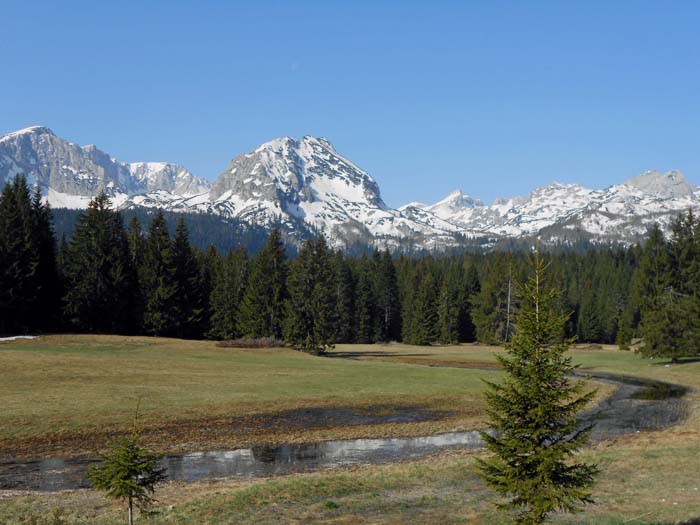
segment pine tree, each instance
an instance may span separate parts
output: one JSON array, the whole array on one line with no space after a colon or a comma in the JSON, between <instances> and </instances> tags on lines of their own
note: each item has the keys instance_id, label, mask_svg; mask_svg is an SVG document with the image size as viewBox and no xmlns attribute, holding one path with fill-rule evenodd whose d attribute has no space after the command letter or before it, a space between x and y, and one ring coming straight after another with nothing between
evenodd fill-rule
<instances>
[{"instance_id":1,"label":"pine tree","mask_svg":"<svg viewBox=\"0 0 700 525\"><path fill-rule=\"evenodd\" d=\"M332 255L324 237L322 235L317 238L314 248L314 265L315 269L314 284L311 297L312 301L313 323L313 345L309 350L313 353L324 353L335 344L337 316Z\"/></svg>"},{"instance_id":2,"label":"pine tree","mask_svg":"<svg viewBox=\"0 0 700 525\"><path fill-rule=\"evenodd\" d=\"M641 323L641 317L648 311L654 309L670 285L670 261L669 248L659 227L655 224L651 230L642 250L638 267L632 279L631 290L631 301L636 307Z\"/></svg>"},{"instance_id":3,"label":"pine tree","mask_svg":"<svg viewBox=\"0 0 700 525\"><path fill-rule=\"evenodd\" d=\"M23 332L30 328L33 307L37 304L39 281L38 283L39 251L33 231L34 224L30 192L26 180L23 176L16 176L12 183L7 183L0 197L0 333L8 333Z\"/></svg>"},{"instance_id":4,"label":"pine tree","mask_svg":"<svg viewBox=\"0 0 700 525\"><path fill-rule=\"evenodd\" d=\"M577 327L578 340L584 342L600 342L602 336L599 303L597 303L593 284L589 283L584 292L579 308L578 324Z\"/></svg>"},{"instance_id":5,"label":"pine tree","mask_svg":"<svg viewBox=\"0 0 700 525\"><path fill-rule=\"evenodd\" d=\"M210 336L217 339L233 339L239 337L238 324L239 309L247 286L248 276L248 261L245 251L240 248L233 252L229 252L223 261L217 264L213 279L213 286L211 294L211 321Z\"/></svg>"},{"instance_id":6,"label":"pine tree","mask_svg":"<svg viewBox=\"0 0 700 525\"><path fill-rule=\"evenodd\" d=\"M92 332L121 333L134 333L138 321L134 317L134 299L138 285L135 270L128 256L128 242L120 214L111 209L111 202L103 192L91 201L87 210L80 214L72 237L65 269L66 291L64 298L64 310L67 321L76 329Z\"/></svg>"},{"instance_id":7,"label":"pine tree","mask_svg":"<svg viewBox=\"0 0 700 525\"><path fill-rule=\"evenodd\" d=\"M465 316L464 310L468 300L461 270L457 265L453 264L449 268L440 288L438 300L438 336L440 344L457 344L460 340L462 329L461 324L465 322L464 318Z\"/></svg>"},{"instance_id":8,"label":"pine tree","mask_svg":"<svg viewBox=\"0 0 700 525\"><path fill-rule=\"evenodd\" d=\"M479 294L475 296L472 307L472 316L475 325L477 338L481 342L489 344L497 344L506 340L510 315L512 311L512 302L509 301L510 255L496 253L490 259L481 283L481 288Z\"/></svg>"},{"instance_id":9,"label":"pine tree","mask_svg":"<svg viewBox=\"0 0 700 525\"><path fill-rule=\"evenodd\" d=\"M145 248L145 241L141 225L137 217L133 216L129 222L127 237L128 237L129 255L131 262L134 267L138 268L142 265Z\"/></svg>"},{"instance_id":10,"label":"pine tree","mask_svg":"<svg viewBox=\"0 0 700 525\"><path fill-rule=\"evenodd\" d=\"M288 281L288 289L289 297L286 304L285 331L285 341L292 347L314 354L322 354L334 344L335 321L335 296L332 261L325 240L321 235L317 241L307 240L300 251L298 257L291 263Z\"/></svg>"},{"instance_id":11,"label":"pine tree","mask_svg":"<svg viewBox=\"0 0 700 525\"><path fill-rule=\"evenodd\" d=\"M413 302L413 308L411 338L408 342L417 345L428 345L438 340L437 319L438 315L436 286L435 279L430 271L426 271L422 277Z\"/></svg>"},{"instance_id":12,"label":"pine tree","mask_svg":"<svg viewBox=\"0 0 700 525\"><path fill-rule=\"evenodd\" d=\"M202 305L202 312L200 322L197 331L202 336L207 337L211 337L211 325L212 311L211 298L214 286L215 278L216 273L221 264L221 259L215 245L210 245L206 252L195 250L200 271L199 280Z\"/></svg>"},{"instance_id":13,"label":"pine tree","mask_svg":"<svg viewBox=\"0 0 700 525\"><path fill-rule=\"evenodd\" d=\"M336 337L338 342L343 343L351 343L355 342L355 285L351 269L342 252L337 252L334 257L335 285L336 316L337 318L337 330Z\"/></svg>"},{"instance_id":14,"label":"pine tree","mask_svg":"<svg viewBox=\"0 0 700 525\"><path fill-rule=\"evenodd\" d=\"M555 289L547 290L545 284L545 265L537 252L533 262L533 275L523 287L520 297L522 301L514 335L506 347L506 356L497 356L507 378L502 384L489 383L487 398L494 433L481 433L488 448L495 455L485 460L479 460L482 477L494 490L508 499L500 508L517 510L516 524L543 524L548 515L556 511L575 512L579 504L592 502L589 489L597 472L596 466L575 461L574 456L589 438L590 427L580 428L576 416L592 398L594 393L583 394L584 382L575 382L570 376L575 369L566 353L570 340L562 340L561 336L567 316L558 314L554 309L559 292Z\"/></svg>"},{"instance_id":15,"label":"pine tree","mask_svg":"<svg viewBox=\"0 0 700 525\"><path fill-rule=\"evenodd\" d=\"M698 318L700 318L700 306L696 297L681 295L672 290L668 290L657 300L655 307L645 312L642 327L643 343L640 349L642 355L650 357L670 357L675 364L683 357L688 357L700 355L697 343L700 333L698 326Z\"/></svg>"},{"instance_id":16,"label":"pine tree","mask_svg":"<svg viewBox=\"0 0 700 525\"><path fill-rule=\"evenodd\" d=\"M284 306L287 294L286 286L287 266L286 257L279 229L275 228L269 235L265 246L258 254L252 267L248 285L240 307L238 326L242 335L249 338L271 337L282 339L282 325L284 317Z\"/></svg>"},{"instance_id":17,"label":"pine tree","mask_svg":"<svg viewBox=\"0 0 700 525\"><path fill-rule=\"evenodd\" d=\"M101 464L97 466L92 466L88 472L88 479L97 490L105 493L108 498L127 503L128 524L132 525L134 521L133 510L134 504L143 512L147 510L154 501L153 495L157 484L166 479L165 470L159 466L160 456L156 455L148 449L140 445L135 423L134 432L129 436L118 439L112 444L110 453L101 457Z\"/></svg>"},{"instance_id":18,"label":"pine tree","mask_svg":"<svg viewBox=\"0 0 700 525\"><path fill-rule=\"evenodd\" d=\"M180 217L177 224L174 238L172 242L172 274L174 289L173 306L176 319L175 336L182 338L195 338L203 336L200 331L205 308L205 301L209 299L201 279L202 275L196 256L190 244L188 232L183 218Z\"/></svg>"},{"instance_id":19,"label":"pine tree","mask_svg":"<svg viewBox=\"0 0 700 525\"><path fill-rule=\"evenodd\" d=\"M377 333L376 340L386 342L400 339L400 326L399 295L397 283L396 270L391 255L387 249L382 252L375 252L373 264L375 273L375 279L374 283L377 314Z\"/></svg>"},{"instance_id":20,"label":"pine tree","mask_svg":"<svg viewBox=\"0 0 700 525\"><path fill-rule=\"evenodd\" d=\"M644 341L640 350L644 356L669 357L675 362L684 357L700 355L697 343L700 332L700 277L699 273L700 239L698 232L700 221L696 221L691 211L685 216L679 216L672 226L672 234L670 242L664 246L660 256L664 258L660 263L658 282L648 283L657 285L656 295L647 299L641 306L641 331ZM640 268L655 268L648 259L656 253L645 247L640 264Z\"/></svg>"},{"instance_id":21,"label":"pine tree","mask_svg":"<svg viewBox=\"0 0 700 525\"><path fill-rule=\"evenodd\" d=\"M366 344L375 342L376 326L376 299L374 293L374 288L370 271L370 263L364 255L357 264L357 281L355 306L356 338L356 342Z\"/></svg>"},{"instance_id":22,"label":"pine tree","mask_svg":"<svg viewBox=\"0 0 700 525\"><path fill-rule=\"evenodd\" d=\"M161 335L171 336L176 334L179 321L176 295L178 290L174 275L173 246L170 239L166 222L163 213L158 210L150 225L145 245L143 260L139 274L145 303L143 325L147 333L154 335Z\"/></svg>"},{"instance_id":23,"label":"pine tree","mask_svg":"<svg viewBox=\"0 0 700 525\"><path fill-rule=\"evenodd\" d=\"M473 300L479 293L481 289L478 272L475 265L470 262L466 267L464 279L465 293L464 303L461 306L460 335L459 340L463 342L472 342L476 340L476 329L474 325L472 306Z\"/></svg>"},{"instance_id":24,"label":"pine tree","mask_svg":"<svg viewBox=\"0 0 700 525\"><path fill-rule=\"evenodd\" d=\"M31 204L31 214L32 218L31 233L37 261L35 284L37 292L34 305L31 309L32 314L28 324L36 329L43 330L55 329L58 325L59 317L61 290L57 265L56 243L50 206L47 202L43 202L39 186L37 186Z\"/></svg>"}]
</instances>

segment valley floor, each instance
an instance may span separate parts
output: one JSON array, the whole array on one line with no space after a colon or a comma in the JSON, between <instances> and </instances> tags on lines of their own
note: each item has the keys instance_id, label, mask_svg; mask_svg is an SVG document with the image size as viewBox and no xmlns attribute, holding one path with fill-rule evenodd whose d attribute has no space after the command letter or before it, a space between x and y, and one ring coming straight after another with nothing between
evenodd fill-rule
<instances>
[{"instance_id":1,"label":"valley floor","mask_svg":"<svg viewBox=\"0 0 700 525\"><path fill-rule=\"evenodd\" d=\"M259 443L306 442L340 438L430 434L451 430L480 428L485 425L482 378L497 379L494 348L469 345L425 348L400 345L338 345L331 357L315 358L288 350L238 350L218 348L212 342L104 336L56 336L0 344L0 367L5 373L0 388L0 452L2 458L95 455L115 436L131 429L135 404L141 398L143 437L160 452L239 447ZM139 521L152 523L501 523L504 518L493 509L493 497L476 475L473 453L450 451L423 459L393 464L354 467L254 481L228 481L164 484L157 493L156 513ZM578 517L556 516L557 523L669 523L700 516L700 397L694 388L700 385L700 363L690 362L669 366L667 362L645 360L629 352L596 347L572 351L583 369L644 377L690 386L688 418L683 424L664 431L644 432L592 445L582 453L603 470L594 493L597 502ZM123 510L89 489L51 494L12 495L6 492L0 500L0 523L121 523ZM382 415L401 412L425 415L408 422L383 422ZM297 410L305 411L300 425ZM603 387L598 399L610 392ZM343 408L342 417L332 412Z\"/></svg>"}]
</instances>

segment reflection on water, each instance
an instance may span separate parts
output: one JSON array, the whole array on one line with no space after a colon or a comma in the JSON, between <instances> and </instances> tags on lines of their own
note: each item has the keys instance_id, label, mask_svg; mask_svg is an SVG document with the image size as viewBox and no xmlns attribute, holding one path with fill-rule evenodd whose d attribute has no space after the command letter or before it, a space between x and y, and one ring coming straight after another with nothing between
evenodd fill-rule
<instances>
[{"instance_id":1,"label":"reflection on water","mask_svg":"<svg viewBox=\"0 0 700 525\"><path fill-rule=\"evenodd\" d=\"M478 431L448 433L426 437L342 440L300 445L258 446L249 449L201 452L165 457L162 461L169 479L189 481L235 477L244 478L261 477L337 467L343 465L380 463L420 457L441 450L453 448L470 449L482 448L483 442ZM643 430L663 428L681 421L687 416L687 405L683 397L686 391L683 387L645 380L599 374L594 374L595 379L615 384L616 391L598 407L582 416L584 423L595 422L593 439L602 439ZM21 490L54 491L87 487L85 475L88 467L97 461L88 459L47 459L27 462L0 462L0 490Z\"/></svg>"},{"instance_id":2,"label":"reflection on water","mask_svg":"<svg viewBox=\"0 0 700 525\"><path fill-rule=\"evenodd\" d=\"M170 480L194 481L208 479L239 477L244 478L271 476L355 464L380 463L418 457L447 448L480 448L483 444L478 431L450 433L426 437L406 438L344 440L299 445L257 446L253 448L224 451L197 452L176 456L167 456L162 461ZM87 487L85 473L94 460L53 459L20 463L10 462L0 462L0 490L24 490L53 491Z\"/></svg>"}]
</instances>

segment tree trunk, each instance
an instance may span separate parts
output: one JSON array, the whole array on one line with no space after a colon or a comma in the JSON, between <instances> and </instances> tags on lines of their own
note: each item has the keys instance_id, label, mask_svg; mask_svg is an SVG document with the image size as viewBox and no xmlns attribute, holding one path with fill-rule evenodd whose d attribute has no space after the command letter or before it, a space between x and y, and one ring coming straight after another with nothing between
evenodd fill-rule
<instances>
[{"instance_id":1,"label":"tree trunk","mask_svg":"<svg viewBox=\"0 0 700 525\"><path fill-rule=\"evenodd\" d=\"M128 505L128 525L133 525L133 505L132 500L133 499L129 498Z\"/></svg>"}]
</instances>

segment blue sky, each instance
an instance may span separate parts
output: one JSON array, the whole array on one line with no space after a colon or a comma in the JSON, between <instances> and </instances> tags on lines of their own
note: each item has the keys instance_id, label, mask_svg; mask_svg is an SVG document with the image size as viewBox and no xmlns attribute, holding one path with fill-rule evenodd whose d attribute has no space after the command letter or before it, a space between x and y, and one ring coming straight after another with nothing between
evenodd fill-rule
<instances>
[{"instance_id":1,"label":"blue sky","mask_svg":"<svg viewBox=\"0 0 700 525\"><path fill-rule=\"evenodd\" d=\"M436 201L455 187L488 201L495 197L521 194L555 180L602 188L648 169L681 169L694 184L700 184L700 2L591 1L471 2L271 2L155 2L56 2L4 0L0 33L0 133L36 124L49 125L57 134L80 144L94 143L123 161L164 160L181 163L200 176L215 179L232 157L275 137L310 134L329 138L338 150L376 177L388 204L396 206L411 200Z\"/></svg>"}]
</instances>

